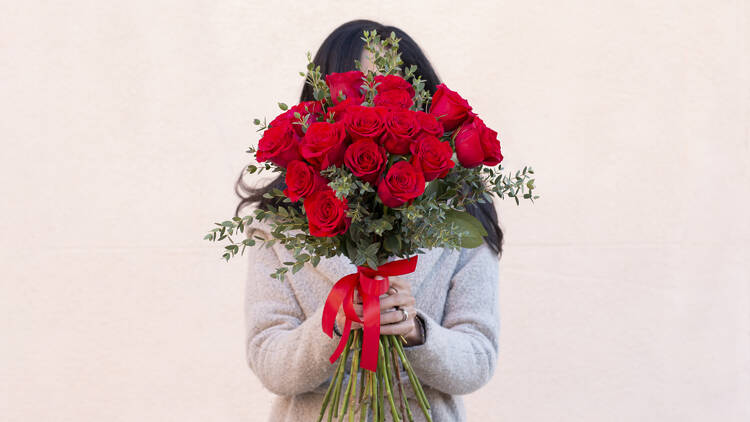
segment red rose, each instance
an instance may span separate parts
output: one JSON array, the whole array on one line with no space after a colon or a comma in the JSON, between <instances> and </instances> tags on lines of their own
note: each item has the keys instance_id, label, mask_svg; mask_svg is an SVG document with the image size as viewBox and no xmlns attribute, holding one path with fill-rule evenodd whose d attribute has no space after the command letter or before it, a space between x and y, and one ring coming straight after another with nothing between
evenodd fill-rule
<instances>
[{"instance_id":1,"label":"red rose","mask_svg":"<svg viewBox=\"0 0 750 422\"><path fill-rule=\"evenodd\" d=\"M409 202L423 193L425 188L425 180L422 172L407 161L399 161L392 165L384 177L378 185L378 194L382 202L389 207L397 207L407 202Z\"/></svg>"},{"instance_id":2,"label":"red rose","mask_svg":"<svg viewBox=\"0 0 750 422\"><path fill-rule=\"evenodd\" d=\"M405 154L409 152L410 145L419 133L420 129L420 125L417 121L415 112L406 110L400 111L391 111L387 113L385 119L386 133L384 134L382 142L388 152L395 154Z\"/></svg>"},{"instance_id":3,"label":"red rose","mask_svg":"<svg viewBox=\"0 0 750 422\"><path fill-rule=\"evenodd\" d=\"M393 90L399 90L406 91L410 95L410 99L414 97L415 93L414 87L405 79L397 75L378 75L373 79L376 85L376 89L379 94Z\"/></svg>"},{"instance_id":4,"label":"red rose","mask_svg":"<svg viewBox=\"0 0 750 422\"><path fill-rule=\"evenodd\" d=\"M354 100L347 98L337 104L326 109L326 119L332 119L336 122L345 121L347 116L349 112L350 107L359 106L359 102L355 104Z\"/></svg>"},{"instance_id":5,"label":"red rose","mask_svg":"<svg viewBox=\"0 0 750 422\"><path fill-rule=\"evenodd\" d=\"M385 107L391 109L409 109L413 104L412 98L405 90L393 90L382 93L379 93L374 97L374 105Z\"/></svg>"},{"instance_id":6,"label":"red rose","mask_svg":"<svg viewBox=\"0 0 750 422\"><path fill-rule=\"evenodd\" d=\"M427 113L420 111L416 111L416 117L421 129L421 133L426 134L432 135L438 137L440 137L445 133L442 126L435 117Z\"/></svg>"},{"instance_id":7,"label":"red rose","mask_svg":"<svg viewBox=\"0 0 750 422\"><path fill-rule=\"evenodd\" d=\"M314 122L309 126L300 144L300 152L302 156L318 170L322 170L332 166L340 166L343 162L344 153L347 145L347 136L344 123Z\"/></svg>"},{"instance_id":8,"label":"red rose","mask_svg":"<svg viewBox=\"0 0 750 422\"><path fill-rule=\"evenodd\" d=\"M346 232L350 226L351 220L346 214L348 207L346 199L338 199L332 189L327 189L315 192L304 200L303 204L308 221L310 234L317 237L332 237Z\"/></svg>"},{"instance_id":9,"label":"red rose","mask_svg":"<svg viewBox=\"0 0 750 422\"><path fill-rule=\"evenodd\" d=\"M385 129L384 117L385 115L385 109L380 107L351 106L347 110L347 128L352 140L365 139L369 139L376 140L381 136Z\"/></svg>"},{"instance_id":10,"label":"red rose","mask_svg":"<svg viewBox=\"0 0 750 422\"><path fill-rule=\"evenodd\" d=\"M358 177L364 181L374 185L382 171L385 167L387 162L387 155L385 149L370 139L362 139L353 143L346 149L344 162L346 166Z\"/></svg>"},{"instance_id":11,"label":"red rose","mask_svg":"<svg viewBox=\"0 0 750 422\"><path fill-rule=\"evenodd\" d=\"M472 107L457 93L447 88L444 84L440 84L432 98L429 113L437 118L446 132L453 130L462 124L469 117L475 115L472 111Z\"/></svg>"},{"instance_id":12,"label":"red rose","mask_svg":"<svg viewBox=\"0 0 750 422\"><path fill-rule=\"evenodd\" d=\"M323 177L314 169L309 165L302 161L298 160L294 160L289 163L286 171L285 182L287 187L283 192L293 203L317 191L327 187L328 180Z\"/></svg>"},{"instance_id":13,"label":"red rose","mask_svg":"<svg viewBox=\"0 0 750 422\"><path fill-rule=\"evenodd\" d=\"M376 86L377 93L373 100L374 104L378 106L382 106L392 108L409 109L413 104L413 98L415 94L415 90L411 83L399 76L395 75L379 75L374 78Z\"/></svg>"},{"instance_id":14,"label":"red rose","mask_svg":"<svg viewBox=\"0 0 750 422\"><path fill-rule=\"evenodd\" d=\"M483 121L477 115L460 127L455 138L455 146L458 159L462 166L469 168L475 167L482 164L492 166L499 164L503 158L501 151L500 143L494 130L487 128Z\"/></svg>"},{"instance_id":15,"label":"red rose","mask_svg":"<svg viewBox=\"0 0 750 422\"><path fill-rule=\"evenodd\" d=\"M298 150L299 139L296 135L292 127L287 125L267 128L259 142L256 154L256 158L259 162L270 161L275 164L282 167L286 167L289 162L293 160L300 159L300 154Z\"/></svg>"},{"instance_id":16,"label":"red rose","mask_svg":"<svg viewBox=\"0 0 750 422\"><path fill-rule=\"evenodd\" d=\"M333 104L337 104L339 101L339 94L343 94L346 98L351 99L358 105L363 101L363 95L360 90L360 88L364 81L362 79L364 75L361 71L348 71L350 72L336 73L332 73L326 76L326 83L329 88L331 97Z\"/></svg>"},{"instance_id":17,"label":"red rose","mask_svg":"<svg viewBox=\"0 0 750 422\"><path fill-rule=\"evenodd\" d=\"M436 178L440 178L445 177L450 170L455 164L452 160L453 150L449 142L442 142L437 138L431 135L422 135L416 142L411 145L412 158L411 163L423 172L426 181L430 181Z\"/></svg>"},{"instance_id":18,"label":"red rose","mask_svg":"<svg viewBox=\"0 0 750 422\"><path fill-rule=\"evenodd\" d=\"M269 126L274 127L278 126L291 125L294 129L296 134L301 137L304 135L301 125L293 123L299 120L293 115L297 112L300 113L302 120L309 114L308 123L316 121L322 114L322 101L305 101L307 102L302 102L292 107L285 112L279 115L270 122Z\"/></svg>"}]
</instances>

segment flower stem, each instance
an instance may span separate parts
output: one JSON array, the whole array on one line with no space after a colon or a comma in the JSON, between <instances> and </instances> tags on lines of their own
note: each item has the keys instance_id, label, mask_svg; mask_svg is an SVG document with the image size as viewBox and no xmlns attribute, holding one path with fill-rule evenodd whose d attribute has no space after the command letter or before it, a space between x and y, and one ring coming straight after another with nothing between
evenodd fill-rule
<instances>
[{"instance_id":1,"label":"flower stem","mask_svg":"<svg viewBox=\"0 0 750 422\"><path fill-rule=\"evenodd\" d=\"M402 417L402 419L413 422L413 417L404 386L402 382L401 376L397 360L399 359L396 352L395 347L391 347L391 341L388 337L385 342L386 346L390 353L391 362L391 366L397 380L400 406Z\"/></svg>"},{"instance_id":2,"label":"flower stem","mask_svg":"<svg viewBox=\"0 0 750 422\"><path fill-rule=\"evenodd\" d=\"M344 393L344 406L342 410L340 420L342 420L348 409L349 420L353 422L353 414L350 407L350 396L353 400L355 393L359 359L360 354L358 350L359 348L359 330L354 332L352 342L352 351L353 351L348 383Z\"/></svg>"},{"instance_id":3,"label":"flower stem","mask_svg":"<svg viewBox=\"0 0 750 422\"><path fill-rule=\"evenodd\" d=\"M394 401L390 367L386 358L385 358L387 350L385 345L388 342L379 341L379 365L382 366L383 376L387 397L390 407L392 417L395 422L401 422L401 419L398 414L397 408Z\"/></svg>"},{"instance_id":4,"label":"flower stem","mask_svg":"<svg viewBox=\"0 0 750 422\"><path fill-rule=\"evenodd\" d=\"M340 359L337 366L333 376L331 379L322 404L318 422L322 421L329 404L332 398L335 394L336 387L339 377L343 376L343 372L342 370L344 365L345 359ZM330 422L331 418L330 413L328 419ZM349 346L349 343L347 343L347 350Z\"/></svg>"},{"instance_id":5,"label":"flower stem","mask_svg":"<svg viewBox=\"0 0 750 422\"><path fill-rule=\"evenodd\" d=\"M371 373L365 370L361 370L363 371L362 378L365 379L364 389L365 393L362 399L365 400L360 402L360 422L365 422L367 417L369 405L368 399L369 401L369 395L371 391ZM362 405L367 403L368 405Z\"/></svg>"},{"instance_id":6,"label":"flower stem","mask_svg":"<svg viewBox=\"0 0 750 422\"><path fill-rule=\"evenodd\" d=\"M329 413L328 421L331 422L333 417L338 417L339 403L343 378L344 376L346 363L351 346L352 341L352 337L350 337L341 356L339 357L340 361L338 370L339 372L333 392L333 400L332 407Z\"/></svg>"},{"instance_id":7,"label":"flower stem","mask_svg":"<svg viewBox=\"0 0 750 422\"><path fill-rule=\"evenodd\" d=\"M372 397L371 403L373 411L373 421L379 421L379 411L378 388L378 383L377 376L370 376L371 387Z\"/></svg>"},{"instance_id":8,"label":"flower stem","mask_svg":"<svg viewBox=\"0 0 750 422\"><path fill-rule=\"evenodd\" d=\"M398 354L406 371L417 399L418 403L426 418L429 422L433 422L429 411L430 407L425 394L418 379L406 357L401 342L395 338L391 340Z\"/></svg>"}]
</instances>

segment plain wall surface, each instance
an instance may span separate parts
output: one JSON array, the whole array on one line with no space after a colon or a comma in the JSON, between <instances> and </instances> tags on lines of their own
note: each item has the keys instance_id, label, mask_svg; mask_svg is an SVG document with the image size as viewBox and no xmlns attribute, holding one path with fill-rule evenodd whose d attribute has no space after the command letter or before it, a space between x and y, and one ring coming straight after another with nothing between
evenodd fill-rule
<instances>
[{"instance_id":1,"label":"plain wall surface","mask_svg":"<svg viewBox=\"0 0 750 422\"><path fill-rule=\"evenodd\" d=\"M422 46L445 83L466 97L488 125L499 130L507 169L534 165L540 199L535 205L497 204L507 239L501 265L501 351L499 368L489 385L465 398L471 421L750 421L750 83L750 5L745 1L356 2L134 1L0 2L0 310L0 418L4 421L265 421L270 397L245 364L243 306L246 260L222 264L219 247L200 240L214 222L231 216L235 203L231 184L249 159L244 148L257 142L251 118L277 115L276 102L296 103L306 58L337 25L360 16L403 27Z\"/></svg>"}]
</instances>

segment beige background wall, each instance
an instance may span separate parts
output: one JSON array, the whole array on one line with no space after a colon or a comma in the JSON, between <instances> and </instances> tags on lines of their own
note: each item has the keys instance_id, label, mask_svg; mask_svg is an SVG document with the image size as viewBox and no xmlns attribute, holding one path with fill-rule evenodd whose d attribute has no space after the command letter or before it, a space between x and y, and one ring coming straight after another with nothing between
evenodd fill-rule
<instances>
[{"instance_id":1,"label":"beige background wall","mask_svg":"<svg viewBox=\"0 0 750 422\"><path fill-rule=\"evenodd\" d=\"M350 18L367 17L403 27L423 46L444 80L467 97L492 127L500 128L508 167L535 165L541 199L535 206L498 205L508 241L501 265L502 350L499 369L490 385L467 397L471 421L745 421L750 419L750 175L749 5L747 1L358 2L139 1L121 2L83 1L71 2L7 1L0 2L0 268L0 419L7 421L263 421L269 397L244 363L242 305L245 262L220 263L217 249L200 239L212 222L233 212L232 184L247 158L243 149L258 139L249 124L251 117L276 114L276 101L294 102L300 90L305 51L315 49L331 29Z\"/></svg>"}]
</instances>

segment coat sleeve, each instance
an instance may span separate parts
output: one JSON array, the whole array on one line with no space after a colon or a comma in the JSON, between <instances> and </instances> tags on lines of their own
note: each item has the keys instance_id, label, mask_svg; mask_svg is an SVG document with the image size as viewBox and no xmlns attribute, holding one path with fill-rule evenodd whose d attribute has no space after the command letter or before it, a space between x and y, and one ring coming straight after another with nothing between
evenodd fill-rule
<instances>
[{"instance_id":1,"label":"coat sleeve","mask_svg":"<svg viewBox=\"0 0 750 422\"><path fill-rule=\"evenodd\" d=\"M420 380L430 387L451 395L459 395L471 393L487 383L492 376L496 365L498 350L499 317L498 304L498 285L499 265L498 258L485 242L480 247L462 250L456 270L450 283L442 322L437 321L419 310L417 312L424 323L425 339L423 344L405 348L406 355Z\"/></svg>"},{"instance_id":2,"label":"coat sleeve","mask_svg":"<svg viewBox=\"0 0 750 422\"><path fill-rule=\"evenodd\" d=\"M247 278L245 308L247 334L246 351L249 366L268 390L279 395L295 395L311 391L325 382L332 376L335 366L330 364L329 357L335 349L338 338L330 339L321 330L322 306L306 318L287 279L281 280L274 279L269 276L282 263L274 248L257 247L250 250L250 264ZM255 235L269 235L256 230Z\"/></svg>"}]
</instances>

